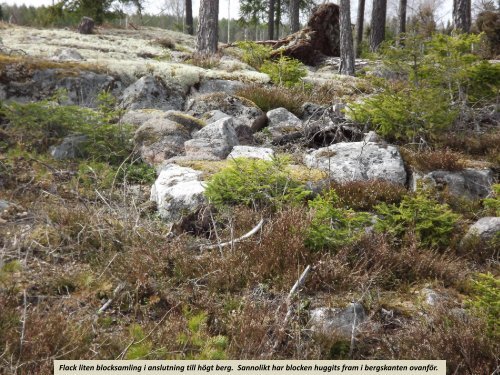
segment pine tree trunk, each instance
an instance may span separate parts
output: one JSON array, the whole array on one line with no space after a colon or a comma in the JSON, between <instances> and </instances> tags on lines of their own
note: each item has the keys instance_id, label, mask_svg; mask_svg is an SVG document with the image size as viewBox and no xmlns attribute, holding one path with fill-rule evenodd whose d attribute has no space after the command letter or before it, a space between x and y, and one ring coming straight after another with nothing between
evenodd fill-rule
<instances>
[{"instance_id":1,"label":"pine tree trunk","mask_svg":"<svg viewBox=\"0 0 500 375\"><path fill-rule=\"evenodd\" d=\"M363 38L364 19L365 5L365 0L358 0L357 22L356 25L356 47L355 45L356 56L359 57L361 52L361 45Z\"/></svg>"},{"instance_id":2,"label":"pine tree trunk","mask_svg":"<svg viewBox=\"0 0 500 375\"><path fill-rule=\"evenodd\" d=\"M280 38L280 34L281 14L281 0L276 0L275 8L276 8L275 27L275 39L279 39Z\"/></svg>"},{"instance_id":3,"label":"pine tree trunk","mask_svg":"<svg viewBox=\"0 0 500 375\"><path fill-rule=\"evenodd\" d=\"M274 8L275 4L275 0L269 0L268 22L268 39L271 40L274 38L274 14L275 10Z\"/></svg>"},{"instance_id":4,"label":"pine tree trunk","mask_svg":"<svg viewBox=\"0 0 500 375\"><path fill-rule=\"evenodd\" d=\"M400 0L399 3L399 34L406 33L406 20L407 4L407 0Z\"/></svg>"},{"instance_id":5,"label":"pine tree trunk","mask_svg":"<svg viewBox=\"0 0 500 375\"><path fill-rule=\"evenodd\" d=\"M197 53L206 55L209 54L213 54L217 52L218 36L218 0L201 0L199 14L199 22L197 34L197 40L196 49Z\"/></svg>"},{"instance_id":6,"label":"pine tree trunk","mask_svg":"<svg viewBox=\"0 0 500 375\"><path fill-rule=\"evenodd\" d=\"M193 35L194 33L193 21L192 6L192 0L185 0L185 12L186 26L186 30L189 35Z\"/></svg>"},{"instance_id":7,"label":"pine tree trunk","mask_svg":"<svg viewBox=\"0 0 500 375\"><path fill-rule=\"evenodd\" d=\"M461 32L466 33L470 33L471 21L471 0L453 0L453 15L454 29Z\"/></svg>"},{"instance_id":8,"label":"pine tree trunk","mask_svg":"<svg viewBox=\"0 0 500 375\"><path fill-rule=\"evenodd\" d=\"M300 12L299 7L300 1L298 0L290 0L290 22L291 32L293 33L299 31L300 27L300 19L299 14Z\"/></svg>"},{"instance_id":9,"label":"pine tree trunk","mask_svg":"<svg viewBox=\"0 0 500 375\"><path fill-rule=\"evenodd\" d=\"M353 43L352 30L351 26L350 5L350 0L340 0L340 51L341 65L340 74L347 75L354 75L355 71L355 63Z\"/></svg>"},{"instance_id":10,"label":"pine tree trunk","mask_svg":"<svg viewBox=\"0 0 500 375\"><path fill-rule=\"evenodd\" d=\"M370 47L371 51L376 51L381 43L384 41L385 37L386 14L387 4L387 0L374 0L373 4L372 15L371 29L370 42Z\"/></svg>"}]
</instances>

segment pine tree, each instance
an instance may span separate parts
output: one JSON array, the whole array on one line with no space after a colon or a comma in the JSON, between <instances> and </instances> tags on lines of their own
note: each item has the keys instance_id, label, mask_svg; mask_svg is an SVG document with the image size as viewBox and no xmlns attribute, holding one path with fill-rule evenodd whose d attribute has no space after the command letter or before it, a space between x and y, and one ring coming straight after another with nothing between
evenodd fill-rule
<instances>
[{"instance_id":1,"label":"pine tree","mask_svg":"<svg viewBox=\"0 0 500 375\"><path fill-rule=\"evenodd\" d=\"M386 14L387 6L387 0L374 0L373 4L372 15L371 28L370 43L370 47L371 51L376 51L381 43L384 41L385 37Z\"/></svg>"},{"instance_id":2,"label":"pine tree","mask_svg":"<svg viewBox=\"0 0 500 375\"><path fill-rule=\"evenodd\" d=\"M349 75L354 75L355 69L355 63L353 43L351 23L350 8L350 0L340 0L340 49L341 65L340 74Z\"/></svg>"},{"instance_id":3,"label":"pine tree","mask_svg":"<svg viewBox=\"0 0 500 375\"><path fill-rule=\"evenodd\" d=\"M201 0L199 14L199 23L198 27L196 49L197 53L204 55L209 55L217 52L218 36L218 9L219 5L218 0Z\"/></svg>"},{"instance_id":4,"label":"pine tree","mask_svg":"<svg viewBox=\"0 0 500 375\"><path fill-rule=\"evenodd\" d=\"M365 0L358 0L357 22L356 23L356 44L355 48L356 56L360 57L359 56L361 51L361 45L363 38L364 19L365 5Z\"/></svg>"},{"instance_id":5,"label":"pine tree","mask_svg":"<svg viewBox=\"0 0 500 375\"><path fill-rule=\"evenodd\" d=\"M471 0L453 0L453 15L454 29L461 32L466 33L470 33L471 23Z\"/></svg>"}]
</instances>

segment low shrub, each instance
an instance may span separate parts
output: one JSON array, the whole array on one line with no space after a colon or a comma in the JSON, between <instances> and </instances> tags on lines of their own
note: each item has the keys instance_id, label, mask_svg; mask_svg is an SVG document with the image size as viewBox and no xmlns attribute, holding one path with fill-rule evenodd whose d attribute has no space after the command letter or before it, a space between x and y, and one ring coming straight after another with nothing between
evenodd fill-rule
<instances>
[{"instance_id":1,"label":"low shrub","mask_svg":"<svg viewBox=\"0 0 500 375\"><path fill-rule=\"evenodd\" d=\"M471 282L471 298L467 302L467 306L478 315L484 317L488 328L488 335L493 338L500 338L500 333L499 329L500 325L500 279L489 273L486 274L478 273Z\"/></svg>"},{"instance_id":2,"label":"low shrub","mask_svg":"<svg viewBox=\"0 0 500 375\"><path fill-rule=\"evenodd\" d=\"M382 203L375 207L377 213L383 217L376 221L375 227L377 231L388 233L396 237L402 238L407 232L414 232L418 241L422 246L434 248L442 248L447 246L450 242L452 234L461 215L453 213L446 204L440 204L428 196L430 195L421 189L414 195L404 197L399 205Z\"/></svg>"},{"instance_id":3,"label":"low shrub","mask_svg":"<svg viewBox=\"0 0 500 375\"><path fill-rule=\"evenodd\" d=\"M289 87L293 87L299 85L302 81L303 77L307 76L307 71L304 65L299 60L282 55L277 60L267 61L264 62L260 70L270 76L272 82L280 86Z\"/></svg>"},{"instance_id":4,"label":"low shrub","mask_svg":"<svg viewBox=\"0 0 500 375\"><path fill-rule=\"evenodd\" d=\"M205 194L209 201L216 206L242 204L256 208L265 206L278 207L287 202L297 202L302 200L310 194L298 183L291 178L287 158L277 158L271 161L255 159L238 158L231 161L229 165L211 177L207 184Z\"/></svg>"},{"instance_id":5,"label":"low shrub","mask_svg":"<svg viewBox=\"0 0 500 375\"><path fill-rule=\"evenodd\" d=\"M242 51L242 55L241 57L243 61L257 70L260 70L262 66L265 62L271 58L272 47L268 46L249 41L244 41L242 42L238 42L237 45Z\"/></svg>"},{"instance_id":6,"label":"low shrub","mask_svg":"<svg viewBox=\"0 0 500 375\"><path fill-rule=\"evenodd\" d=\"M383 180L371 180L367 181L356 181L340 183L334 183L332 186L338 195L339 197L339 201L343 206L357 210L370 210L376 205L384 202L389 204L394 203L399 203L407 193L407 191L403 186Z\"/></svg>"},{"instance_id":7,"label":"low shrub","mask_svg":"<svg viewBox=\"0 0 500 375\"><path fill-rule=\"evenodd\" d=\"M462 154L449 149L418 151L414 151L408 148L401 148L401 151L403 158L407 164L413 167L418 171L427 172L438 170L455 171L463 170L465 166Z\"/></svg>"},{"instance_id":8,"label":"low shrub","mask_svg":"<svg viewBox=\"0 0 500 375\"><path fill-rule=\"evenodd\" d=\"M349 244L359 239L365 233L364 228L371 224L371 215L364 213L359 213L346 209L338 208L339 198L333 189L331 189L323 195L318 196L313 200L309 202L309 206L313 212L313 217L305 240L308 247L314 250L336 249Z\"/></svg>"},{"instance_id":9,"label":"low shrub","mask_svg":"<svg viewBox=\"0 0 500 375\"><path fill-rule=\"evenodd\" d=\"M158 45L166 49L174 49L176 45L175 44L174 40L169 37L162 37L154 40L153 43Z\"/></svg>"},{"instance_id":10,"label":"low shrub","mask_svg":"<svg viewBox=\"0 0 500 375\"><path fill-rule=\"evenodd\" d=\"M301 116L301 107L304 102L302 92L299 92L281 87L272 86L268 87L254 85L239 89L236 93L237 95L250 100L258 106L262 111L267 112L273 109L283 107L298 116Z\"/></svg>"},{"instance_id":11,"label":"low shrub","mask_svg":"<svg viewBox=\"0 0 500 375\"><path fill-rule=\"evenodd\" d=\"M373 129L389 140L411 141L416 142L421 138L430 139L448 129L453 123L457 116L457 112L451 104L449 99L440 89L424 88L419 88L396 90L388 88L386 91L370 97L359 103L351 103L348 108L348 112L355 121L367 124Z\"/></svg>"},{"instance_id":12,"label":"low shrub","mask_svg":"<svg viewBox=\"0 0 500 375\"><path fill-rule=\"evenodd\" d=\"M483 201L483 205L485 208L485 214L487 215L496 216L500 216L500 184L494 184L492 187L492 193L490 197L484 199Z\"/></svg>"},{"instance_id":13,"label":"low shrub","mask_svg":"<svg viewBox=\"0 0 500 375\"><path fill-rule=\"evenodd\" d=\"M7 122L3 127L4 132L15 146L29 151L46 152L50 146L58 143L66 136L72 134L81 134L87 136L88 140L82 145L83 157L113 163L119 163L132 152L132 127L122 124L116 124L111 120L116 119L117 113L108 108L112 104L109 98L103 96L99 111L72 105L60 105L52 101L43 101L25 104L13 102L1 105L0 111Z\"/></svg>"},{"instance_id":14,"label":"low shrub","mask_svg":"<svg viewBox=\"0 0 500 375\"><path fill-rule=\"evenodd\" d=\"M207 55L197 54L195 53L187 60L185 62L192 65L200 67L204 69L213 69L218 67L220 63L220 57L217 55Z\"/></svg>"}]
</instances>

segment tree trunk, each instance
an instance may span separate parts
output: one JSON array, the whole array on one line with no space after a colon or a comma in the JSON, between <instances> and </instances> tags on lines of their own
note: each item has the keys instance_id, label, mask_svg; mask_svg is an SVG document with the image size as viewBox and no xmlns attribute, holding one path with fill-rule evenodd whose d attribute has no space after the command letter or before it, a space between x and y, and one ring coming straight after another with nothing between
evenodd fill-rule
<instances>
[{"instance_id":1,"label":"tree trunk","mask_svg":"<svg viewBox=\"0 0 500 375\"><path fill-rule=\"evenodd\" d=\"M399 3L399 34L406 33L406 18L407 4L407 0L400 0Z\"/></svg>"},{"instance_id":2,"label":"tree trunk","mask_svg":"<svg viewBox=\"0 0 500 375\"><path fill-rule=\"evenodd\" d=\"M300 12L299 8L300 0L290 0L290 20L291 32L293 33L299 31L300 27L300 18L299 16Z\"/></svg>"},{"instance_id":3,"label":"tree trunk","mask_svg":"<svg viewBox=\"0 0 500 375\"><path fill-rule=\"evenodd\" d=\"M268 39L271 40L274 38L274 14L275 10L274 8L275 4L275 0L269 0L268 22Z\"/></svg>"},{"instance_id":4,"label":"tree trunk","mask_svg":"<svg viewBox=\"0 0 500 375\"><path fill-rule=\"evenodd\" d=\"M275 35L276 35L275 39L280 39L280 34L281 14L281 0L275 0L276 2L275 6L276 10L275 25Z\"/></svg>"},{"instance_id":5,"label":"tree trunk","mask_svg":"<svg viewBox=\"0 0 500 375\"><path fill-rule=\"evenodd\" d=\"M186 30L189 35L193 35L194 33L193 21L192 6L192 0L185 0L185 14Z\"/></svg>"},{"instance_id":6,"label":"tree trunk","mask_svg":"<svg viewBox=\"0 0 500 375\"><path fill-rule=\"evenodd\" d=\"M453 0L453 15L454 29L461 32L466 33L470 33L471 21L471 0Z\"/></svg>"},{"instance_id":7,"label":"tree trunk","mask_svg":"<svg viewBox=\"0 0 500 375\"><path fill-rule=\"evenodd\" d=\"M213 54L217 52L218 36L218 0L200 0L199 20L196 48L197 53L202 54Z\"/></svg>"},{"instance_id":8,"label":"tree trunk","mask_svg":"<svg viewBox=\"0 0 500 375\"><path fill-rule=\"evenodd\" d=\"M358 58L361 52L361 45L363 38L364 19L365 5L365 0L358 0L357 22L356 23L356 45L355 47L356 55Z\"/></svg>"},{"instance_id":9,"label":"tree trunk","mask_svg":"<svg viewBox=\"0 0 500 375\"><path fill-rule=\"evenodd\" d=\"M340 53L341 63L340 74L347 75L354 75L355 69L355 63L353 43L352 30L351 26L350 5L350 0L340 0Z\"/></svg>"},{"instance_id":10,"label":"tree trunk","mask_svg":"<svg viewBox=\"0 0 500 375\"><path fill-rule=\"evenodd\" d=\"M387 0L374 0L373 4L372 15L371 27L370 44L370 48L373 52L377 50L380 44L384 41L385 37L386 14L387 4Z\"/></svg>"}]
</instances>

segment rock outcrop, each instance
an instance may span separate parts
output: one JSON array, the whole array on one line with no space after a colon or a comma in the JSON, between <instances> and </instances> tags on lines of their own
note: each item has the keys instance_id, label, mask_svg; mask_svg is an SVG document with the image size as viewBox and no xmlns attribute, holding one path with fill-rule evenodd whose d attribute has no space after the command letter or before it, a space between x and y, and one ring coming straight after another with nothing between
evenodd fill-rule
<instances>
[{"instance_id":1,"label":"rock outcrop","mask_svg":"<svg viewBox=\"0 0 500 375\"><path fill-rule=\"evenodd\" d=\"M125 89L120 99L120 106L125 109L151 109L172 110L182 110L183 108L185 99L184 95L179 88L173 87L168 87L163 81L156 77L150 76L144 76Z\"/></svg>"},{"instance_id":2,"label":"rock outcrop","mask_svg":"<svg viewBox=\"0 0 500 375\"><path fill-rule=\"evenodd\" d=\"M239 144L238 137L234 128L232 117L226 117L207 125L201 130L194 134L193 139L184 143L186 153L186 157L197 160L216 160L225 159L234 147Z\"/></svg>"},{"instance_id":3,"label":"rock outcrop","mask_svg":"<svg viewBox=\"0 0 500 375\"><path fill-rule=\"evenodd\" d=\"M406 172L404 166L403 160L398 150L395 146L369 142L342 142L313 151L305 155L304 160L307 167L319 169L325 171L329 174L331 180L340 182L381 179L404 185L406 182Z\"/></svg>"}]
</instances>

